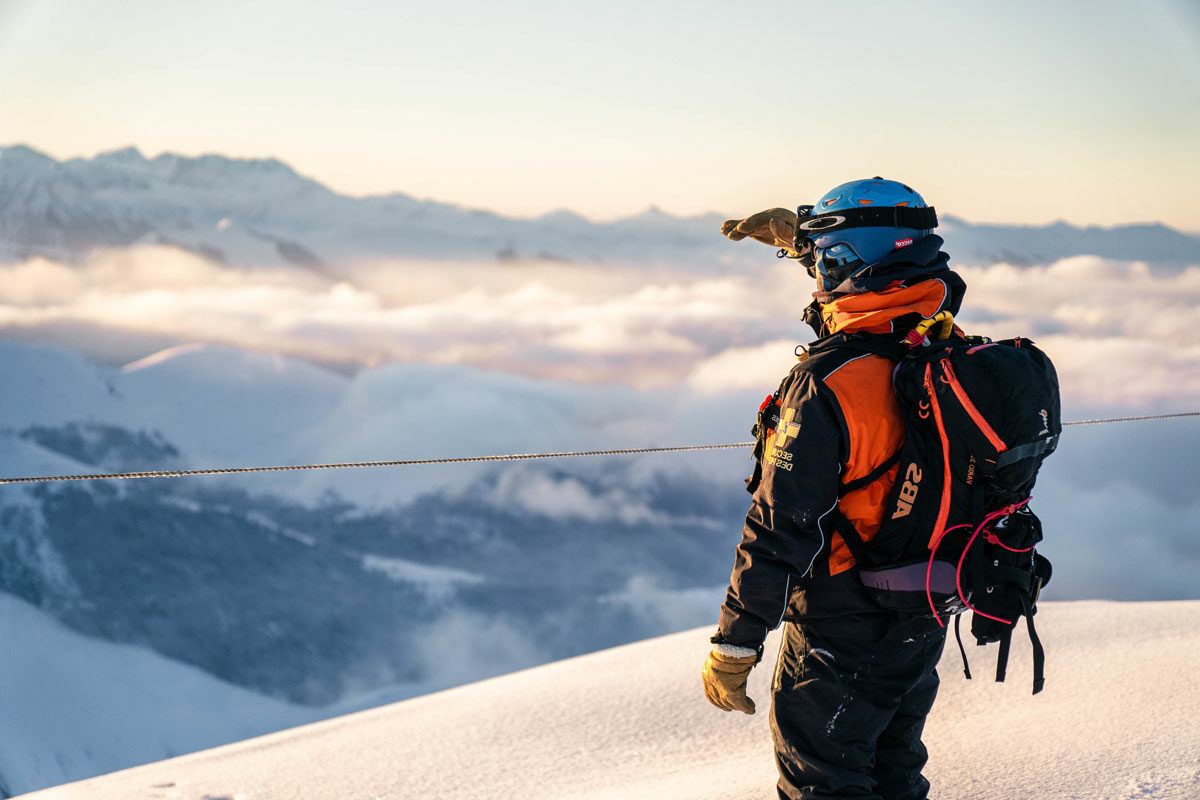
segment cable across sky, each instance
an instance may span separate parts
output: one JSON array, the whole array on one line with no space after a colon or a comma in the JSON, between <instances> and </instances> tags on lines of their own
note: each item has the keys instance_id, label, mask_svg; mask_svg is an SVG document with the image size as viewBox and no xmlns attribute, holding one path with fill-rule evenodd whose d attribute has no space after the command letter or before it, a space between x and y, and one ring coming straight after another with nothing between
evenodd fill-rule
<instances>
[{"instance_id":1,"label":"cable across sky","mask_svg":"<svg viewBox=\"0 0 1200 800\"><path fill-rule=\"evenodd\" d=\"M121 480L152 478L169 478L252 473L430 465L464 463L524 461L544 459L628 455L751 448L756 442L745 442L693 445L521 454L515 454L337 463L156 471L0 478L0 484L25 484L72 481ZM1192 417L1200 417L1200 411L1164 414L1094 419L1065 422L1063 426L1095 425Z\"/></svg>"}]
</instances>

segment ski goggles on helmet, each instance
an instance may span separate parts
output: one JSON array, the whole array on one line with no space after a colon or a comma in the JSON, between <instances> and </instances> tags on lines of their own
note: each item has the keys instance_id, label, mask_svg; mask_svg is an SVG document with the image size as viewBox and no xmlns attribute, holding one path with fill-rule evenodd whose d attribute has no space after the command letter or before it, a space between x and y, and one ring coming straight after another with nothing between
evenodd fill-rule
<instances>
[{"instance_id":1,"label":"ski goggles on helmet","mask_svg":"<svg viewBox=\"0 0 1200 800\"><path fill-rule=\"evenodd\" d=\"M845 229L870 227L930 230L938 226L936 211L933 207L910 208L903 206L888 206L853 208L812 215L813 205L802 205L797 208L797 225L794 236L793 247L798 259L812 277L817 278L816 248L814 240L821 236Z\"/></svg>"}]
</instances>

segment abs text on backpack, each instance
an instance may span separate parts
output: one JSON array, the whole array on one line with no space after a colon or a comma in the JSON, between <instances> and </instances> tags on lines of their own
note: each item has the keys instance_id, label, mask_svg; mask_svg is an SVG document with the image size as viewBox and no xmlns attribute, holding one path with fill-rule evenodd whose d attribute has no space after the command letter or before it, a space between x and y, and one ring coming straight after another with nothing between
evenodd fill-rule
<instances>
[{"instance_id":1,"label":"abs text on backpack","mask_svg":"<svg viewBox=\"0 0 1200 800\"><path fill-rule=\"evenodd\" d=\"M892 382L905 420L905 441L886 466L899 465L881 528L866 542L843 515L835 513L835 524L857 562L862 583L880 605L901 615L933 616L942 626L953 615L958 636L958 613L974 611L971 630L978 643L1000 642L996 680L1004 679L1012 630L1021 617L1025 617L1034 652L1034 694L1044 686L1044 653L1033 623L1038 593L1050 578L1050 563L1034 549L1042 538L1041 523L1028 505L1041 462L1056 448L1061 430L1059 387L1050 359L1029 340L1020 338L994 342L975 337L932 340L909 337L907 346L880 335L849 334L820 345L853 347L897 360ZM971 675L959 637L966 675Z\"/></svg>"}]
</instances>

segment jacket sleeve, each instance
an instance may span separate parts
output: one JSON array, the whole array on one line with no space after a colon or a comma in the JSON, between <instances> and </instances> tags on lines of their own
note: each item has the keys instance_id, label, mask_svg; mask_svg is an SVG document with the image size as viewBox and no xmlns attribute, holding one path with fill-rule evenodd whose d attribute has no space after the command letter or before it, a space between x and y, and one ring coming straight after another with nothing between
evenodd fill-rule
<instances>
[{"instance_id":1,"label":"jacket sleeve","mask_svg":"<svg viewBox=\"0 0 1200 800\"><path fill-rule=\"evenodd\" d=\"M781 414L777 433L764 449L761 483L755 491L737 550L729 588L720 614L719 632L726 642L754 648L761 644L768 631L779 625L786 608L792 586L809 571L828 543L829 531L821 527L821 518L837 504L841 465L846 460L844 425L833 391L800 367L785 382L780 404Z\"/></svg>"}]
</instances>

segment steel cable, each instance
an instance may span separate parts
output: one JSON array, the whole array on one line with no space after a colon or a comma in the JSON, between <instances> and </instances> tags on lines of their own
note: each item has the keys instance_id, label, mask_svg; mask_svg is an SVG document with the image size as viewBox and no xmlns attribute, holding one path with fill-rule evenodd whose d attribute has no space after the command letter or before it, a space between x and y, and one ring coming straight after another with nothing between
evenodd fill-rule
<instances>
[{"instance_id":1,"label":"steel cable","mask_svg":"<svg viewBox=\"0 0 1200 800\"><path fill-rule=\"evenodd\" d=\"M657 447L480 456L316 464L207 469L151 471L51 476L0 478L0 485L95 480L121 480L151 478L164 478L270 472L302 471L336 469L488 462L501 462L574 457L611 456L747 448L753 446L755 442L746 442L666 447ZM1072 421L1063 423L1064 427L1078 425L1092 425L1200 416L1200 411L1165 414Z\"/></svg>"}]
</instances>

